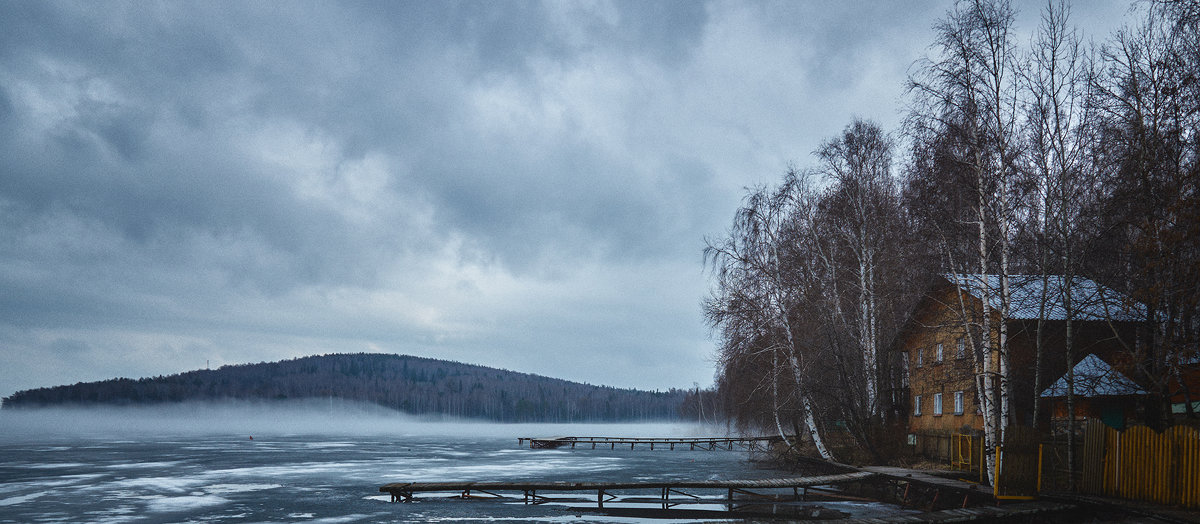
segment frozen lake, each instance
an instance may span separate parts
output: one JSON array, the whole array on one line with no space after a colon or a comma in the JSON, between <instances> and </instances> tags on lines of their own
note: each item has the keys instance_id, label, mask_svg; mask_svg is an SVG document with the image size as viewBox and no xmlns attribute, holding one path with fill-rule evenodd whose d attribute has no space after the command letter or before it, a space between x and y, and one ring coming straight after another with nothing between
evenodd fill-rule
<instances>
[{"instance_id":1,"label":"frozen lake","mask_svg":"<svg viewBox=\"0 0 1200 524\"><path fill-rule=\"evenodd\" d=\"M559 435L654 436L671 437L711 435L724 429L681 424L565 425L510 425L421 421L371 410L337 414L304 408L241 407L232 409L196 406L167 411L139 410L0 412L0 522L438 522L467 521L634 522L640 519L601 514L577 504L526 505L520 501L465 501L426 496L413 503L394 503L377 489L385 483L406 481L533 480L603 481L762 478L796 475L755 466L744 452L617 450L532 450L518 447L516 437ZM876 504L821 504L864 517L894 511Z\"/></svg>"}]
</instances>

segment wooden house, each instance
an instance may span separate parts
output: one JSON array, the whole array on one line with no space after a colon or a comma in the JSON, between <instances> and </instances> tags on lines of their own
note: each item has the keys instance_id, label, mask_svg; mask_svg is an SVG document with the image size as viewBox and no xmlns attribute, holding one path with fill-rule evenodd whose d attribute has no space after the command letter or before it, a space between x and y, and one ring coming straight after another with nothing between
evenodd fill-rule
<instances>
[{"instance_id":1,"label":"wooden house","mask_svg":"<svg viewBox=\"0 0 1200 524\"><path fill-rule=\"evenodd\" d=\"M1065 348L1067 310L1072 310L1073 364L1093 353L1117 361L1134 342L1145 317L1142 309L1122 295L1091 280L1077 277L1071 281L1071 300L1065 300L1066 279L1057 276L1009 275L1010 305L1007 315L1002 315L999 275L949 275L940 276L920 301L890 348L901 353L907 370L910 433L948 434L982 429L982 421L977 383L989 356L992 372L998 371L1000 324L1005 323L1009 350L1010 402L1011 422L1032 426L1033 406L1043 389L1068 369ZM982 337L985 313L991 336ZM1044 409L1039 422L1048 425L1049 415ZM1039 360L1037 349L1039 336L1043 350Z\"/></svg>"},{"instance_id":2,"label":"wooden house","mask_svg":"<svg viewBox=\"0 0 1200 524\"><path fill-rule=\"evenodd\" d=\"M1074 417L1081 425L1088 418L1096 418L1118 431L1124 429L1128 420L1136 417L1139 397L1147 394L1146 390L1104 360L1094 354L1089 354L1072 368L1072 387L1068 387L1068 378L1065 373L1041 393L1041 397L1050 401L1050 411L1056 428L1063 428L1069 417L1066 399L1068 390L1074 391Z\"/></svg>"}]
</instances>

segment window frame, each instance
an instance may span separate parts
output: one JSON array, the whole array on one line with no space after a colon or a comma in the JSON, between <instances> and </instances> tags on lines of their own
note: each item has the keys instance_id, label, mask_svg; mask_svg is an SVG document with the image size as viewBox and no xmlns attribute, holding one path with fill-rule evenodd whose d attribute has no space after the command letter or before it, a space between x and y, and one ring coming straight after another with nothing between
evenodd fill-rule
<instances>
[{"instance_id":1,"label":"window frame","mask_svg":"<svg viewBox=\"0 0 1200 524\"><path fill-rule=\"evenodd\" d=\"M913 416L922 416L921 409L921 399L922 395L919 394L914 396L913 405Z\"/></svg>"},{"instance_id":2,"label":"window frame","mask_svg":"<svg viewBox=\"0 0 1200 524\"><path fill-rule=\"evenodd\" d=\"M957 339L957 358L962 359L966 358L967 354L966 349L965 340L962 336Z\"/></svg>"},{"instance_id":3,"label":"window frame","mask_svg":"<svg viewBox=\"0 0 1200 524\"><path fill-rule=\"evenodd\" d=\"M965 394L963 390L959 390L954 392L954 415L963 415L965 410Z\"/></svg>"},{"instance_id":4,"label":"window frame","mask_svg":"<svg viewBox=\"0 0 1200 524\"><path fill-rule=\"evenodd\" d=\"M944 358L944 350L942 341L936 344L935 357L935 362L938 363L943 362Z\"/></svg>"},{"instance_id":5,"label":"window frame","mask_svg":"<svg viewBox=\"0 0 1200 524\"><path fill-rule=\"evenodd\" d=\"M942 393L934 393L934 406L933 415L938 416L943 415L943 408Z\"/></svg>"}]
</instances>

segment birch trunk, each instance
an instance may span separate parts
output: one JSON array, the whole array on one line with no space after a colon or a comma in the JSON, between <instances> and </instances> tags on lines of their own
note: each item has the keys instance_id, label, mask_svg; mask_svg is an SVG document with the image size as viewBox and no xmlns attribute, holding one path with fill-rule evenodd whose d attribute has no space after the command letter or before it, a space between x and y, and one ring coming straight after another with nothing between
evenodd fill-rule
<instances>
[{"instance_id":1,"label":"birch trunk","mask_svg":"<svg viewBox=\"0 0 1200 524\"><path fill-rule=\"evenodd\" d=\"M866 403L867 411L872 417L878 413L877 389L877 367L874 335L873 292L869 284L869 264L865 254L860 259L859 267L860 305L860 343L863 355L863 370L866 393Z\"/></svg>"},{"instance_id":2,"label":"birch trunk","mask_svg":"<svg viewBox=\"0 0 1200 524\"><path fill-rule=\"evenodd\" d=\"M1006 432L1010 417L1010 396L1008 332L1008 324L1007 320L1010 316L1011 296L1010 284L1008 276L1008 254L1009 249L1007 220L1001 218L1001 246L1000 295L1001 307L999 324L998 359L999 374L1000 412L998 421L998 442L1002 444L1005 440ZM1003 209L1007 209L1007 197L1006 184L1001 183L1001 205Z\"/></svg>"},{"instance_id":3,"label":"birch trunk","mask_svg":"<svg viewBox=\"0 0 1200 524\"><path fill-rule=\"evenodd\" d=\"M979 233L979 286L981 298L981 338L983 369L977 375L977 383L980 388L980 395L983 400L981 407L984 428L985 446L984 452L988 468L988 475L991 482L995 482L994 474L996 470L994 450L998 444L995 411L995 386L994 388L990 302L991 291L988 279L988 247L986 202L984 189L986 185L982 154L977 148L975 154L975 165L977 180L977 213ZM976 129L975 137L979 137Z\"/></svg>"},{"instance_id":4,"label":"birch trunk","mask_svg":"<svg viewBox=\"0 0 1200 524\"><path fill-rule=\"evenodd\" d=\"M807 384L799 358L797 342L792 329L789 312L789 301L786 289L787 287L781 273L777 244L772 238L771 251L772 260L770 264L774 279L775 311L778 316L777 320L783 328L786 338L788 354L788 364L793 376L810 436L821 457L831 461L835 459L825 446L818 427L816 425L808 393Z\"/></svg>"},{"instance_id":5,"label":"birch trunk","mask_svg":"<svg viewBox=\"0 0 1200 524\"><path fill-rule=\"evenodd\" d=\"M785 330L789 345L788 363L796 383L805 421L808 426L808 431L813 443L821 457L827 460L833 461L834 457L828 450L816 424L810 399L807 393L806 382L801 364L795 350L793 333L790 325L786 325Z\"/></svg>"},{"instance_id":6,"label":"birch trunk","mask_svg":"<svg viewBox=\"0 0 1200 524\"><path fill-rule=\"evenodd\" d=\"M776 370L778 369L778 349L773 349L772 352L771 384L772 394L772 408L773 416L777 431L779 435L787 446L794 449L794 445L787 436L783 428L779 417L780 409L778 399L778 374Z\"/></svg>"}]
</instances>

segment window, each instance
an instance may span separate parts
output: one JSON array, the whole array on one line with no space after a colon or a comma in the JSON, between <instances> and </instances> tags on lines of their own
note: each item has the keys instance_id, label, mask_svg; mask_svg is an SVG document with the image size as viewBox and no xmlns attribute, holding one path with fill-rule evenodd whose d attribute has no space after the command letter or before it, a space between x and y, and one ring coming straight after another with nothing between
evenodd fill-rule
<instances>
[{"instance_id":1,"label":"window","mask_svg":"<svg viewBox=\"0 0 1200 524\"><path fill-rule=\"evenodd\" d=\"M956 391L954 394L954 413L957 415L962 415L964 412L964 391Z\"/></svg>"},{"instance_id":2,"label":"window","mask_svg":"<svg viewBox=\"0 0 1200 524\"><path fill-rule=\"evenodd\" d=\"M966 357L966 353L965 340L961 337L957 339L957 358L961 359Z\"/></svg>"},{"instance_id":3,"label":"window","mask_svg":"<svg viewBox=\"0 0 1200 524\"><path fill-rule=\"evenodd\" d=\"M942 415L943 412L942 393L938 393L934 395L934 410L933 414L936 416L938 415Z\"/></svg>"},{"instance_id":4,"label":"window","mask_svg":"<svg viewBox=\"0 0 1200 524\"><path fill-rule=\"evenodd\" d=\"M939 342L936 347L936 354L935 352L937 362L943 362L943 344Z\"/></svg>"},{"instance_id":5,"label":"window","mask_svg":"<svg viewBox=\"0 0 1200 524\"><path fill-rule=\"evenodd\" d=\"M916 353L916 367L922 367L923 363L923 348L917 348Z\"/></svg>"},{"instance_id":6,"label":"window","mask_svg":"<svg viewBox=\"0 0 1200 524\"><path fill-rule=\"evenodd\" d=\"M921 395L917 395L914 397L913 408L913 416L921 416Z\"/></svg>"}]
</instances>

